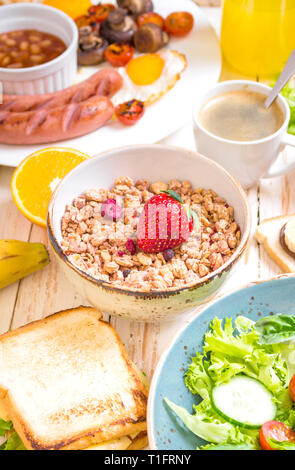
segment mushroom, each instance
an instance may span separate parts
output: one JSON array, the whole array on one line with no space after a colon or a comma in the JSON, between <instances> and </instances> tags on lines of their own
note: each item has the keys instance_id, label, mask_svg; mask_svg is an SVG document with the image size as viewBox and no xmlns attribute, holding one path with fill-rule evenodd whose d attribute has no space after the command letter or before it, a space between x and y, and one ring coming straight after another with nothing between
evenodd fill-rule
<instances>
[{"instance_id":1,"label":"mushroom","mask_svg":"<svg viewBox=\"0 0 295 470\"><path fill-rule=\"evenodd\" d=\"M162 29L157 25L153 23L146 23L140 27L134 36L134 42L136 49L140 52L147 52L151 53L155 52L169 42L169 37L167 33L162 31Z\"/></svg>"},{"instance_id":2,"label":"mushroom","mask_svg":"<svg viewBox=\"0 0 295 470\"><path fill-rule=\"evenodd\" d=\"M108 42L113 43L128 43L132 42L135 31L137 31L137 25L135 21L132 17L127 15L127 11L121 8L115 10L110 12L107 19L101 23L100 33Z\"/></svg>"},{"instance_id":3,"label":"mushroom","mask_svg":"<svg viewBox=\"0 0 295 470\"><path fill-rule=\"evenodd\" d=\"M152 0L117 0L118 6L127 10L131 15L138 16L144 13L148 12L153 11L153 4Z\"/></svg>"},{"instance_id":4,"label":"mushroom","mask_svg":"<svg viewBox=\"0 0 295 470\"><path fill-rule=\"evenodd\" d=\"M109 43L104 39L94 34L90 26L86 26L79 29L79 37L78 60L79 65L95 65L99 64L104 61L104 53Z\"/></svg>"}]
</instances>

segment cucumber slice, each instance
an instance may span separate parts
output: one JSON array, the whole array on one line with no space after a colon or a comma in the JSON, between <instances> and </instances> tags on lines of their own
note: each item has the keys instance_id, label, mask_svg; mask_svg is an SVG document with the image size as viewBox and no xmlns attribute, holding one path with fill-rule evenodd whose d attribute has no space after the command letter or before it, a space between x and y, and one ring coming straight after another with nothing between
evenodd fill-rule
<instances>
[{"instance_id":1,"label":"cucumber slice","mask_svg":"<svg viewBox=\"0 0 295 470\"><path fill-rule=\"evenodd\" d=\"M239 375L234 377L227 383L215 387L212 391L212 404L215 411L227 421L244 428L259 428L264 422L275 419L276 411L276 407L273 400L273 396L261 382L243 375Z\"/></svg>"}]
</instances>

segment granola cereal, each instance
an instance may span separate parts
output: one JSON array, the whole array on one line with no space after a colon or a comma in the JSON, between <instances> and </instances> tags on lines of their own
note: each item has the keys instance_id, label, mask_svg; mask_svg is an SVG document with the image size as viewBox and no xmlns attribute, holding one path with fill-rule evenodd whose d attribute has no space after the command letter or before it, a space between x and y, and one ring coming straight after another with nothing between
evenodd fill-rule
<instances>
[{"instance_id":1,"label":"granola cereal","mask_svg":"<svg viewBox=\"0 0 295 470\"><path fill-rule=\"evenodd\" d=\"M168 183L159 181L151 183L144 179L134 182L127 175L116 179L111 189L100 188L88 189L67 206L61 222L62 236L62 249L72 263L96 279L107 282L114 286L128 290L149 292L154 291L169 291L194 285L228 261L239 245L241 234L240 228L234 219L234 209L212 190L200 188L194 189L189 181L172 180ZM198 214L200 226L192 231L186 241L172 250L158 253L145 253L138 248L136 238L139 216L146 202L155 194L169 188L178 193L184 203Z\"/></svg>"}]
</instances>

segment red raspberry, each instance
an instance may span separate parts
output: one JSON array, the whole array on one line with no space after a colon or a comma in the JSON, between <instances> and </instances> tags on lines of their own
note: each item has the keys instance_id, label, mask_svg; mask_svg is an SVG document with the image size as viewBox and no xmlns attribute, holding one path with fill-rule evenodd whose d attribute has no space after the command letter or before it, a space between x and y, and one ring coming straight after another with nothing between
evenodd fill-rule
<instances>
[{"instance_id":1,"label":"red raspberry","mask_svg":"<svg viewBox=\"0 0 295 470\"><path fill-rule=\"evenodd\" d=\"M126 249L131 253L129 254L134 255L136 252L136 245L134 241L130 238L129 238L126 243Z\"/></svg>"},{"instance_id":2,"label":"red raspberry","mask_svg":"<svg viewBox=\"0 0 295 470\"><path fill-rule=\"evenodd\" d=\"M106 219L114 221L116 221L120 219L122 215L122 210L121 206L118 205L115 199L108 199L102 203L101 210L101 216Z\"/></svg>"}]
</instances>

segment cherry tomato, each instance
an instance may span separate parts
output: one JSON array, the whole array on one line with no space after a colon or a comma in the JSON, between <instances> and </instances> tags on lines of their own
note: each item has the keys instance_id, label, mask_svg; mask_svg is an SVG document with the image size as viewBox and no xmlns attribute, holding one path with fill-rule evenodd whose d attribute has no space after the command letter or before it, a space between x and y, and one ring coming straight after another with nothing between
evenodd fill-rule
<instances>
[{"instance_id":1,"label":"cherry tomato","mask_svg":"<svg viewBox=\"0 0 295 470\"><path fill-rule=\"evenodd\" d=\"M91 26L94 30L97 25L97 23L94 18L88 15L83 15L75 19L75 22L78 28L79 29L86 26Z\"/></svg>"},{"instance_id":2,"label":"cherry tomato","mask_svg":"<svg viewBox=\"0 0 295 470\"><path fill-rule=\"evenodd\" d=\"M169 14L165 21L165 28L170 34L174 36L181 37L186 35L192 30L194 23L194 18L190 13L186 12L176 12Z\"/></svg>"},{"instance_id":3,"label":"cherry tomato","mask_svg":"<svg viewBox=\"0 0 295 470\"><path fill-rule=\"evenodd\" d=\"M295 373L290 381L289 388L290 395L293 402L294 401L295 403Z\"/></svg>"},{"instance_id":4,"label":"cherry tomato","mask_svg":"<svg viewBox=\"0 0 295 470\"><path fill-rule=\"evenodd\" d=\"M111 11L115 9L115 6L111 4L98 4L98 5L89 7L88 11L88 15L89 15L95 18L95 20L99 23L103 22L108 16L110 12Z\"/></svg>"},{"instance_id":5,"label":"cherry tomato","mask_svg":"<svg viewBox=\"0 0 295 470\"><path fill-rule=\"evenodd\" d=\"M143 116L144 112L144 103L138 100L133 99L133 100L123 103L117 106L115 110L115 113L119 121L126 125L130 126L133 125Z\"/></svg>"},{"instance_id":6,"label":"cherry tomato","mask_svg":"<svg viewBox=\"0 0 295 470\"><path fill-rule=\"evenodd\" d=\"M163 17L156 13L151 11L143 14L138 17L137 22L139 27L140 27L144 24L148 23L152 23L156 24L162 29L164 29L165 21Z\"/></svg>"},{"instance_id":7,"label":"cherry tomato","mask_svg":"<svg viewBox=\"0 0 295 470\"><path fill-rule=\"evenodd\" d=\"M268 443L268 438L274 439L278 441L290 441L295 443L295 433L290 427L279 421L269 421L264 423L260 431L260 444L263 450L273 450L269 442Z\"/></svg>"},{"instance_id":8,"label":"cherry tomato","mask_svg":"<svg viewBox=\"0 0 295 470\"><path fill-rule=\"evenodd\" d=\"M108 62L113 66L116 67L120 67L124 66L132 59L134 52L134 48L131 46L127 44L119 44L115 43L108 46L105 52L105 57Z\"/></svg>"}]
</instances>

